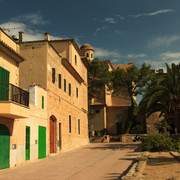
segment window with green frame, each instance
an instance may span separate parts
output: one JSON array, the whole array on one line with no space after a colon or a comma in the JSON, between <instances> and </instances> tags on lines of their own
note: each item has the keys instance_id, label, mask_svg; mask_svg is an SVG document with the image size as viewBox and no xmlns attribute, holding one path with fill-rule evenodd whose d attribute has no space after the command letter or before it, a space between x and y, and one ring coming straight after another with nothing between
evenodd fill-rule
<instances>
[{"instance_id":1,"label":"window with green frame","mask_svg":"<svg viewBox=\"0 0 180 180\"><path fill-rule=\"evenodd\" d=\"M75 65L77 65L77 56L75 54Z\"/></svg>"},{"instance_id":2,"label":"window with green frame","mask_svg":"<svg viewBox=\"0 0 180 180\"><path fill-rule=\"evenodd\" d=\"M9 73L10 75L9 71L8 71L0 66L0 100L9 100Z\"/></svg>"},{"instance_id":3,"label":"window with green frame","mask_svg":"<svg viewBox=\"0 0 180 180\"><path fill-rule=\"evenodd\" d=\"M64 79L64 92L66 92L66 79Z\"/></svg>"},{"instance_id":4,"label":"window with green frame","mask_svg":"<svg viewBox=\"0 0 180 180\"><path fill-rule=\"evenodd\" d=\"M76 96L78 99L78 88L76 86Z\"/></svg>"},{"instance_id":5,"label":"window with green frame","mask_svg":"<svg viewBox=\"0 0 180 180\"><path fill-rule=\"evenodd\" d=\"M78 119L78 134L80 134L80 119Z\"/></svg>"},{"instance_id":6,"label":"window with green frame","mask_svg":"<svg viewBox=\"0 0 180 180\"><path fill-rule=\"evenodd\" d=\"M71 133L71 115L69 115L69 133Z\"/></svg>"},{"instance_id":7,"label":"window with green frame","mask_svg":"<svg viewBox=\"0 0 180 180\"><path fill-rule=\"evenodd\" d=\"M52 83L55 83L55 68L52 68Z\"/></svg>"},{"instance_id":8,"label":"window with green frame","mask_svg":"<svg viewBox=\"0 0 180 180\"><path fill-rule=\"evenodd\" d=\"M71 84L69 82L69 96L71 96Z\"/></svg>"},{"instance_id":9,"label":"window with green frame","mask_svg":"<svg viewBox=\"0 0 180 180\"><path fill-rule=\"evenodd\" d=\"M42 109L44 109L44 96L42 96Z\"/></svg>"},{"instance_id":10,"label":"window with green frame","mask_svg":"<svg viewBox=\"0 0 180 180\"><path fill-rule=\"evenodd\" d=\"M61 88L61 74L57 75L59 76L59 85L58 83L60 90Z\"/></svg>"}]
</instances>

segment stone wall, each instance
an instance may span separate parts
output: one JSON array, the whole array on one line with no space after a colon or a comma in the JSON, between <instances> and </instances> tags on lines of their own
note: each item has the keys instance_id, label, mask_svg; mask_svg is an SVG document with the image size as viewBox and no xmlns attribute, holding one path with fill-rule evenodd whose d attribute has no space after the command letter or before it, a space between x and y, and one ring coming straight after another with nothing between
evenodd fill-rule
<instances>
[{"instance_id":1,"label":"stone wall","mask_svg":"<svg viewBox=\"0 0 180 180\"><path fill-rule=\"evenodd\" d=\"M157 123L163 118L159 118L159 114L161 113L158 112L156 113L151 114L147 119L146 117L146 126L147 134L158 134L159 132L156 128L156 123Z\"/></svg>"}]
</instances>

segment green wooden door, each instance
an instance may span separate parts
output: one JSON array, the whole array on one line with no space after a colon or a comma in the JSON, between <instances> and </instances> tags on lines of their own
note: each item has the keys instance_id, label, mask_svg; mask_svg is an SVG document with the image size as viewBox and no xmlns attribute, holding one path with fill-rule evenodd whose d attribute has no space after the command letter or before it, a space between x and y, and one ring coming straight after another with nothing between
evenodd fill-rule
<instances>
[{"instance_id":1,"label":"green wooden door","mask_svg":"<svg viewBox=\"0 0 180 180\"><path fill-rule=\"evenodd\" d=\"M47 157L46 156L46 127L39 126L38 142L38 157L39 159Z\"/></svg>"},{"instance_id":2,"label":"green wooden door","mask_svg":"<svg viewBox=\"0 0 180 180\"><path fill-rule=\"evenodd\" d=\"M9 160L10 144L10 133L8 128L4 125L0 124L0 169L9 168Z\"/></svg>"},{"instance_id":3,"label":"green wooden door","mask_svg":"<svg viewBox=\"0 0 180 180\"><path fill-rule=\"evenodd\" d=\"M26 126L26 160L30 160L30 127L28 126Z\"/></svg>"},{"instance_id":4,"label":"green wooden door","mask_svg":"<svg viewBox=\"0 0 180 180\"><path fill-rule=\"evenodd\" d=\"M0 100L9 100L9 71L8 71L5 69L1 67L0 68Z\"/></svg>"}]
</instances>

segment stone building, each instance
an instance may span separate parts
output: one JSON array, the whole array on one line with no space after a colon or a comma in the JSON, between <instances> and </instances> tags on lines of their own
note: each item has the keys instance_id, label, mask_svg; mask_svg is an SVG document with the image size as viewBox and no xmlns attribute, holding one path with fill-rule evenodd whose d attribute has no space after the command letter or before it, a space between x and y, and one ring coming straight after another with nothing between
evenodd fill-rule
<instances>
[{"instance_id":1,"label":"stone building","mask_svg":"<svg viewBox=\"0 0 180 180\"><path fill-rule=\"evenodd\" d=\"M26 90L19 88L19 65L26 60L20 54L20 48L18 44L0 28L0 169L11 167L23 163L27 160L32 160L46 157L47 153L46 148L47 144L46 140L47 126L47 105L43 103L47 101L47 92L43 88L34 85L29 87L29 85Z\"/></svg>"},{"instance_id":2,"label":"stone building","mask_svg":"<svg viewBox=\"0 0 180 180\"><path fill-rule=\"evenodd\" d=\"M44 40L40 41L31 41L23 42L23 33L19 32L20 54L27 59L20 66L20 86L27 89L29 85L38 85L47 91L47 100L43 102L47 109L47 115L48 119L46 136L47 140L47 153L56 153L60 151L67 151L78 147L88 143L88 121L87 114L88 110L87 97L87 67L89 64L85 57L81 56L81 52L77 44L74 39L50 41L49 33L45 33Z\"/></svg>"},{"instance_id":3,"label":"stone building","mask_svg":"<svg viewBox=\"0 0 180 180\"><path fill-rule=\"evenodd\" d=\"M94 98L89 102L89 128L90 134L94 132L98 132L102 131L106 129L110 135L113 135L122 134L124 130L125 122L128 116L128 107L131 106L131 100L126 88L122 88L122 90L119 94L117 97L117 95L113 95L111 91L107 91L107 86L103 87L100 94L96 94ZM125 69L133 65L133 64L130 60L130 64L126 64L112 65L112 64L110 60L100 60L101 63L105 63L108 64L109 70L110 71L112 71L119 67L119 68L123 68ZM85 56L88 52L89 54L95 51L93 49L89 44L88 47L86 45L84 52ZM87 58L89 57L89 60L92 60L89 55Z\"/></svg>"}]
</instances>

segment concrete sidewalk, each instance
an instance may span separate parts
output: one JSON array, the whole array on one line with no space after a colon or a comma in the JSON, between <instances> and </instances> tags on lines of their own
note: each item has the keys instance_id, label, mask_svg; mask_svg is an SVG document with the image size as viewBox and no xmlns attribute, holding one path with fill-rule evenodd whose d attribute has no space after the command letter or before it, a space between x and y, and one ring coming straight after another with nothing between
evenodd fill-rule
<instances>
[{"instance_id":1,"label":"concrete sidewalk","mask_svg":"<svg viewBox=\"0 0 180 180\"><path fill-rule=\"evenodd\" d=\"M45 180L63 180L67 179L72 180L99 180L103 179L110 180L115 180L120 179L121 174L128 168L131 163L140 153L135 151L139 145L138 143L93 143L69 152L61 153L55 156L27 164L21 167L13 168L5 170L0 170L0 180Z\"/></svg>"}]
</instances>

